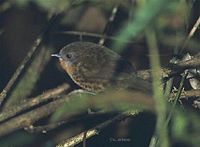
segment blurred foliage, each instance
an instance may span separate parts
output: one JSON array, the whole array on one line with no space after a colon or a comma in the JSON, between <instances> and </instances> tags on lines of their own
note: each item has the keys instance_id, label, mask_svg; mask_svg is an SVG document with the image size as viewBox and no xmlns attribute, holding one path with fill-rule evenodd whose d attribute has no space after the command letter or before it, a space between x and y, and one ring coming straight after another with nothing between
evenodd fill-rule
<instances>
[{"instance_id":1,"label":"blurred foliage","mask_svg":"<svg viewBox=\"0 0 200 147\"><path fill-rule=\"evenodd\" d=\"M186 131L187 133L186 129L189 124L188 125L188 120L185 116L185 114L179 112L179 114L175 117L173 121L174 121L173 127L172 131L173 129L173 133L175 137L181 137L183 133L184 134L187 134Z\"/></svg>"},{"instance_id":2,"label":"blurred foliage","mask_svg":"<svg viewBox=\"0 0 200 147\"><path fill-rule=\"evenodd\" d=\"M181 110L183 109L176 109L174 112L174 113L171 126L172 126L172 137L176 139L177 140L185 142L190 144L193 146L198 147L200 143L200 138L199 134L200 126L200 119L199 114L195 113L191 111L186 111L188 112Z\"/></svg>"},{"instance_id":3,"label":"blurred foliage","mask_svg":"<svg viewBox=\"0 0 200 147\"><path fill-rule=\"evenodd\" d=\"M156 132L158 138L160 142L160 146L164 147L168 147L169 146L168 137L167 125L164 125L166 120L167 107L166 107L167 102L166 102L164 94L163 89L160 85L162 85L162 83L160 79L163 79L160 77L162 77L160 72L157 72L161 70L160 64L159 53L159 48L158 50L156 35L154 30L153 27L147 27L145 32L146 34L147 46L148 44L149 49L149 53L151 54L150 58L150 62L152 73L152 80L153 92L155 104L156 113L157 117Z\"/></svg>"},{"instance_id":4,"label":"blurred foliage","mask_svg":"<svg viewBox=\"0 0 200 147\"><path fill-rule=\"evenodd\" d=\"M157 18L158 14L159 14L166 9L166 3L169 4L170 4L171 0L150 0L152 1L147 1L146 4L145 4L138 8L138 9L135 13L134 17L131 22L129 22L123 27L122 28L117 35L118 39L122 41L118 41L115 43L113 48L117 50L118 50L119 53L121 49L122 50L125 45L123 42L128 40L133 39L139 35L140 32L146 28L149 23L153 24L153 19Z\"/></svg>"},{"instance_id":5,"label":"blurred foliage","mask_svg":"<svg viewBox=\"0 0 200 147\"><path fill-rule=\"evenodd\" d=\"M123 112L129 110L135 111L136 110L145 110L154 111L154 104L151 98L151 97L139 92L130 92L125 90L121 90L115 91L117 90L109 90L104 93L95 95L85 92L80 93L77 97L77 93L72 94L68 95L69 99L69 101L68 101L54 113L51 119L53 121L57 121L64 116L66 117L66 112L67 112L69 116L75 114L79 113L82 111L87 111L88 108L94 108L102 110L106 112L115 111ZM137 98L140 97L140 99Z\"/></svg>"},{"instance_id":6,"label":"blurred foliage","mask_svg":"<svg viewBox=\"0 0 200 147\"><path fill-rule=\"evenodd\" d=\"M185 31L184 27L187 25L189 18L190 10L191 12L191 7L188 6L188 2L187 2L183 0L182 1L174 0L175 1L171 1L167 7L168 8L164 11L162 11L162 15L159 15L157 19L156 20L156 27L160 30L162 30L166 28L167 26L169 29L169 25L172 27L170 28L176 30L177 31L175 32L183 30ZM183 27L180 27L181 26Z\"/></svg>"}]
</instances>

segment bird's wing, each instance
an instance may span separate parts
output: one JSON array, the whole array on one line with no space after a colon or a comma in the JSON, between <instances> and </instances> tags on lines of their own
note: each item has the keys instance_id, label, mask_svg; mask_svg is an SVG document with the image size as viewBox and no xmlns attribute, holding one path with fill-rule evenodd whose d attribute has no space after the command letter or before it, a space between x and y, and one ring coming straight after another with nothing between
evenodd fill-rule
<instances>
[{"instance_id":1,"label":"bird's wing","mask_svg":"<svg viewBox=\"0 0 200 147\"><path fill-rule=\"evenodd\" d=\"M111 50L106 48L101 53L100 51L97 59L97 61L98 65L94 65L96 66L96 72L93 76L97 78L97 77L101 79L108 79L108 80L117 78L121 77L126 77L135 72L135 68L134 67L130 62L126 60L116 53Z\"/></svg>"}]
</instances>

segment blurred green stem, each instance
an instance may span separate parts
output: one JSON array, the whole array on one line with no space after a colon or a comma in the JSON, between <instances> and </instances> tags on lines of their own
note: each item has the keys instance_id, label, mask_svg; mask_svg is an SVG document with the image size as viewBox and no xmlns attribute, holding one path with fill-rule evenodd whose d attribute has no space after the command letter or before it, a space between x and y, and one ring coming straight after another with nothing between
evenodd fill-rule
<instances>
[{"instance_id":1,"label":"blurred green stem","mask_svg":"<svg viewBox=\"0 0 200 147\"><path fill-rule=\"evenodd\" d=\"M121 52L124 48L127 45L123 43L125 42L123 41L129 41L132 39L134 39L140 35L141 35L141 33L148 25L152 23L152 20L156 19L157 17L164 8L165 10L166 5L170 5L168 4L172 1L170 0L138 0L137 2L139 6L139 7L135 12L132 21L129 22L123 26L121 28L117 34L116 35L119 41L118 41L114 43L112 48L116 50L117 52Z\"/></svg>"},{"instance_id":2,"label":"blurred green stem","mask_svg":"<svg viewBox=\"0 0 200 147\"><path fill-rule=\"evenodd\" d=\"M152 80L153 88L154 98L156 106L157 121L156 128L156 133L157 133L160 144L161 147L167 147L169 146L167 129L165 124L166 116L166 102L164 98L161 81L159 80L161 79L160 66L159 54L157 45L156 36L153 28L148 27L145 32L146 34L146 38L149 49L150 56L150 60L152 72L152 76L153 82Z\"/></svg>"},{"instance_id":3,"label":"blurred green stem","mask_svg":"<svg viewBox=\"0 0 200 147\"><path fill-rule=\"evenodd\" d=\"M184 82L188 74L189 73L185 73L182 77L180 85L177 93L176 96L172 105L172 109L171 107L170 112L167 118L166 122L166 126L168 126L168 124L172 116L172 114L175 110L175 105L176 107L177 102L179 99L181 95L182 89L183 91Z\"/></svg>"}]
</instances>

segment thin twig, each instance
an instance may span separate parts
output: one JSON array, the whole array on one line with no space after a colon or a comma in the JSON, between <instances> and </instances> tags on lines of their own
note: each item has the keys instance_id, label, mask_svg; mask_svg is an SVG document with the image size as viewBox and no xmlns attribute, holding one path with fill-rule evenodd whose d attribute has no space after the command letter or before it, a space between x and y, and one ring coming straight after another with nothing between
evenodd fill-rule
<instances>
[{"instance_id":1,"label":"thin twig","mask_svg":"<svg viewBox=\"0 0 200 147\"><path fill-rule=\"evenodd\" d=\"M200 90L198 89L194 89L190 90L181 92L181 94L179 98L180 100L187 99L191 97L200 97ZM161 71L162 78L166 78L168 79L173 76L178 76L182 73L181 72L173 73L173 75L171 75L172 72L173 71L167 68L162 68ZM138 76L145 80L151 80L151 72L153 71L149 70L141 70L137 72L137 76ZM170 97L170 100L174 100L172 99L175 98L177 94L178 93L171 93L169 97Z\"/></svg>"},{"instance_id":2,"label":"thin twig","mask_svg":"<svg viewBox=\"0 0 200 147\"><path fill-rule=\"evenodd\" d=\"M183 45L180 51L182 51L186 48L185 47L189 41L190 39L194 34L200 24L200 17L199 17L194 25L191 30L183 44Z\"/></svg>"},{"instance_id":3,"label":"thin twig","mask_svg":"<svg viewBox=\"0 0 200 147\"><path fill-rule=\"evenodd\" d=\"M113 7L115 8L112 9L112 12L110 16L107 24L104 30L104 32L102 36L104 36L99 40L99 44L102 45L103 45L105 41L105 37L103 37L107 35L105 34L108 33L108 32L111 27L110 27L116 16L116 14L118 10L118 6L117 5Z\"/></svg>"},{"instance_id":4,"label":"thin twig","mask_svg":"<svg viewBox=\"0 0 200 147\"><path fill-rule=\"evenodd\" d=\"M187 91L183 91L181 94L179 99L187 99L191 97L200 97L200 89L194 89ZM173 93L171 97L174 97L176 93L174 95Z\"/></svg>"},{"instance_id":5,"label":"thin twig","mask_svg":"<svg viewBox=\"0 0 200 147\"><path fill-rule=\"evenodd\" d=\"M5 121L7 119L12 117L21 112L31 108L38 105L42 103L56 98L54 97L56 96L67 90L69 87L69 85L68 84L64 84L62 85L61 85L56 88L49 90L44 93L33 98L26 98L28 99L24 101L19 104L19 105L11 107L8 109L7 109L0 114L0 122Z\"/></svg>"},{"instance_id":6,"label":"thin twig","mask_svg":"<svg viewBox=\"0 0 200 147\"><path fill-rule=\"evenodd\" d=\"M47 132L56 128L60 127L60 126L70 122L79 121L83 120L84 119L86 118L84 117L90 118L96 116L94 117L101 116L107 114L106 112L97 112L90 114L86 116L84 115L81 116L77 118L76 117L74 118L75 117L69 118L67 116L67 120L65 117L62 121L56 122L52 122L49 124L44 125L40 126L37 126L31 125L30 126L23 128L27 131L33 133L47 133Z\"/></svg>"},{"instance_id":7,"label":"thin twig","mask_svg":"<svg viewBox=\"0 0 200 147\"><path fill-rule=\"evenodd\" d=\"M83 147L86 147L86 142L87 130L84 132L83 139Z\"/></svg>"},{"instance_id":8,"label":"thin twig","mask_svg":"<svg viewBox=\"0 0 200 147\"><path fill-rule=\"evenodd\" d=\"M200 67L200 53L194 56L190 59L185 61L181 61L174 65L175 67L175 69L181 69L179 68L183 69L187 69L198 68Z\"/></svg>"},{"instance_id":9,"label":"thin twig","mask_svg":"<svg viewBox=\"0 0 200 147\"><path fill-rule=\"evenodd\" d=\"M83 36L94 37L108 39L116 41L118 41L120 40L116 38L118 37L113 37L105 35L93 33L86 32L76 31L67 31L63 32L57 32L55 33L62 34L70 35ZM130 43L134 43L134 41L125 41L123 42Z\"/></svg>"},{"instance_id":10,"label":"thin twig","mask_svg":"<svg viewBox=\"0 0 200 147\"><path fill-rule=\"evenodd\" d=\"M46 116L47 116L53 112L58 108L65 102L70 102L70 97L68 96L64 97L59 99L57 99L53 102L51 102L42 106L38 108L34 108L34 109L30 111L15 117L5 122L0 125L0 136L3 135L7 134L12 131L31 125L36 121ZM130 98L127 97L127 99L123 99L125 102L132 103L136 102L137 104L137 101L134 101L134 97L135 99L139 97L140 97L141 103L144 105L150 105L151 109L153 107L151 103L151 101L142 100L142 95L140 94L139 96L135 95L131 95L129 96ZM117 95L119 98L119 94L115 94L111 96L109 95L106 96L109 97L114 97L116 101L116 102L121 101L122 103L122 99L119 99L118 100ZM92 101L95 103L92 105L98 105L98 103L100 104L102 103L98 102ZM94 99L84 99L84 101L89 101L94 100ZM101 98L100 97L96 97L95 100L99 100L100 102ZM88 106L83 106L85 109L86 107L88 108L90 104L86 105ZM133 98L133 101L129 102L128 100L132 100ZM109 101L104 101L107 103L109 103ZM150 100L149 98L145 98L145 99ZM73 105L75 104L71 104L69 105ZM76 101L75 101L76 103L78 102ZM78 101L79 102L80 98ZM78 103L78 105L77 108L79 105ZM125 95L124 97L126 97ZM114 103L113 104L114 106ZM82 106L81 107L82 109Z\"/></svg>"},{"instance_id":11,"label":"thin twig","mask_svg":"<svg viewBox=\"0 0 200 147\"><path fill-rule=\"evenodd\" d=\"M166 126L168 126L169 122L171 119L173 113L175 109L175 107L177 103L180 98L184 85L184 81L185 81L188 74L188 73L189 72L185 73L181 80L179 88L173 103L172 106L172 108L171 108L168 116L166 120Z\"/></svg>"},{"instance_id":12,"label":"thin twig","mask_svg":"<svg viewBox=\"0 0 200 147\"><path fill-rule=\"evenodd\" d=\"M82 95L74 95L72 96L66 95L61 98L47 104L43 105L39 108L35 108L25 113L15 117L5 122L0 125L0 136L6 135L7 134L18 129L30 126L31 125L38 120L47 116L51 114L57 110L52 119L54 121L59 119L60 121L61 117L61 116L66 118L67 117L73 116L80 113L81 112L86 111L88 107L95 106L97 106L97 108L101 108L107 112L109 112L115 110L123 111L130 110L136 110L140 111L145 110L154 111L154 102L151 97L151 96L144 94L140 92L116 91L108 91L110 92L104 94L100 94L96 96L88 95L83 98ZM112 99L107 99L108 97ZM67 115L65 112L68 112ZM137 98L140 97L140 99ZM63 115L64 112L64 116Z\"/></svg>"},{"instance_id":13,"label":"thin twig","mask_svg":"<svg viewBox=\"0 0 200 147\"><path fill-rule=\"evenodd\" d=\"M112 125L112 124L125 119L129 117L134 116L138 114L138 111L134 111L136 112L126 112L118 115L111 119L104 122L92 129L87 130L86 139L90 138L91 137L99 134L104 128L110 126L108 125ZM83 132L73 137L66 140L62 143L57 145L56 147L71 147L76 145L83 141L84 135L85 132Z\"/></svg>"},{"instance_id":14,"label":"thin twig","mask_svg":"<svg viewBox=\"0 0 200 147\"><path fill-rule=\"evenodd\" d=\"M40 132L45 133L47 133L47 131L54 129L70 121L68 120L64 120L62 121L53 123L41 126L35 126L31 125L27 127L24 128L25 130L31 133L42 133Z\"/></svg>"},{"instance_id":15,"label":"thin twig","mask_svg":"<svg viewBox=\"0 0 200 147\"><path fill-rule=\"evenodd\" d=\"M34 54L37 50L39 46L39 44L40 46L42 42L44 38L44 37L49 30L52 25L57 18L57 15L53 15L49 21L48 26L47 26L42 34L38 36L38 37L33 44L31 48L22 62L16 70L15 72L3 90L0 94L0 107L2 107L2 104L7 95L7 94L11 89L19 77L29 61L33 56Z\"/></svg>"},{"instance_id":16,"label":"thin twig","mask_svg":"<svg viewBox=\"0 0 200 147\"><path fill-rule=\"evenodd\" d=\"M120 41L126 43L134 43L137 41L125 40L121 40L116 37L109 36L100 34L87 32L77 31L67 31L63 32L54 32L54 34L72 35L79 36L94 37L99 38L103 38L115 41ZM163 44L169 46L173 46L174 44L173 42L175 37L171 35L172 36L168 36L164 35L165 36L157 36L159 37L159 41ZM198 42L193 41L193 42L186 44L189 48L191 50L194 52L194 49L199 49ZM180 40L179 42L181 43L180 37L179 41Z\"/></svg>"},{"instance_id":17,"label":"thin twig","mask_svg":"<svg viewBox=\"0 0 200 147\"><path fill-rule=\"evenodd\" d=\"M36 55L33 57L31 62L27 68L26 72L25 70L22 76L20 76L20 80L16 83L14 89L13 87L11 94L10 92L9 97L3 106L3 111L18 104L28 97L28 95L30 95L34 88L42 72L49 61L51 57L51 51L49 48L45 47L39 47L41 48L37 51L37 55Z\"/></svg>"},{"instance_id":18,"label":"thin twig","mask_svg":"<svg viewBox=\"0 0 200 147\"><path fill-rule=\"evenodd\" d=\"M11 133L11 132L16 130L19 129L30 126L31 125L38 120L47 116L54 112L57 108L58 108L65 102L71 98L67 96L66 96L61 99L58 99L54 101L40 107L23 114L13 118L10 120L5 122L0 125L0 136L2 136Z\"/></svg>"},{"instance_id":19,"label":"thin twig","mask_svg":"<svg viewBox=\"0 0 200 147\"><path fill-rule=\"evenodd\" d=\"M182 70L176 71L169 68L163 68L165 67L161 68L159 72L160 72L161 76L161 77L164 81L165 80L171 79L170 78L175 76L179 76L184 70ZM154 72L150 69L146 69L148 70L140 70L136 72L137 76L145 80L151 80L152 76L152 72ZM157 70L156 72L158 72Z\"/></svg>"}]
</instances>

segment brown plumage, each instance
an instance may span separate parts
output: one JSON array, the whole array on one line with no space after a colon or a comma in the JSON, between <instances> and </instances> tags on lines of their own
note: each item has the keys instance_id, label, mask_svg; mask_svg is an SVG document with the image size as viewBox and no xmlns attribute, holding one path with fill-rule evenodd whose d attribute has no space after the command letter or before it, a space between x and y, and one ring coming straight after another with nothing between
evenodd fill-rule
<instances>
[{"instance_id":1,"label":"brown plumage","mask_svg":"<svg viewBox=\"0 0 200 147\"><path fill-rule=\"evenodd\" d=\"M96 92L101 91L107 88L114 88L118 89L123 88L129 88L137 90L138 89L147 92L151 91L150 88L150 84L146 81L137 77L134 73L135 69L134 69L133 65L119 55L113 51L103 46L94 43L88 42L75 42L63 47L57 55L53 55L59 57L60 62L63 69L67 72L74 82L84 89L89 91Z\"/></svg>"}]
</instances>

